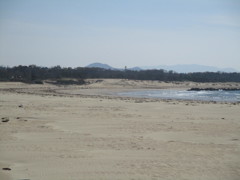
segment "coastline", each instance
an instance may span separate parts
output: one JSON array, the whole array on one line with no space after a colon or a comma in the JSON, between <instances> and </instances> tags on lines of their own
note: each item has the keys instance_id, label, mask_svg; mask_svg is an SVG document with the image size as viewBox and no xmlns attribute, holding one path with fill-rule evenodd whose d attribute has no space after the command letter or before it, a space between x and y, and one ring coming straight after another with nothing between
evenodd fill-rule
<instances>
[{"instance_id":1,"label":"coastline","mask_svg":"<svg viewBox=\"0 0 240 180\"><path fill-rule=\"evenodd\" d=\"M186 102L211 103L231 103L236 104L240 103L240 102L211 101L199 100L184 99L164 98L159 98L123 96L117 94L124 92L146 91L159 90L180 90L191 91L196 89L199 91L207 89L240 89L240 83L234 83L230 82L224 83L208 83L186 82L172 82L152 81L138 80L116 79L87 79L86 81L87 83L83 85L53 85L51 82L50 84L45 82L44 85L32 84L27 84L19 82L1 82L0 91L5 92L9 92L21 94L28 94L44 96L48 95L51 96L67 97L98 98L103 98L110 99L108 98L119 99L134 99L132 100L140 99L144 101L173 101Z\"/></svg>"},{"instance_id":2,"label":"coastline","mask_svg":"<svg viewBox=\"0 0 240 180\"><path fill-rule=\"evenodd\" d=\"M227 103L169 100L129 98L111 96L111 93L125 90L163 88L184 89L196 86L193 82L183 82L187 84L179 84L159 82L135 82L123 80L104 80L103 82L90 84L82 86L58 86L46 84L42 85L33 85L18 83L0 83L1 104L0 109L1 118L8 117L10 122L0 122L0 149L1 169L0 178L4 180L7 176L11 179L50 179L54 180L73 179L207 179L239 179L240 159L240 138L239 103ZM214 88L222 86L238 87L238 83L215 84ZM2 171L3 167L10 167L11 171ZM198 87L208 86L210 84L198 84Z\"/></svg>"}]
</instances>

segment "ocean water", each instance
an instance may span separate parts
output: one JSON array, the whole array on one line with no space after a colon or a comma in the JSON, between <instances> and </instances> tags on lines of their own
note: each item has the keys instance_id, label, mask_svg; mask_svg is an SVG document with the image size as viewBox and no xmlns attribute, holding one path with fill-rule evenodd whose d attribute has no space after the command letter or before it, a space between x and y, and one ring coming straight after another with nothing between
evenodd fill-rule
<instances>
[{"instance_id":1,"label":"ocean water","mask_svg":"<svg viewBox=\"0 0 240 180\"><path fill-rule=\"evenodd\" d=\"M169 99L188 100L192 100L209 101L228 102L240 102L240 91L227 91L223 90L215 91L196 91L178 90L138 90L140 91L122 92L117 94L121 96L133 97L152 98Z\"/></svg>"}]
</instances>

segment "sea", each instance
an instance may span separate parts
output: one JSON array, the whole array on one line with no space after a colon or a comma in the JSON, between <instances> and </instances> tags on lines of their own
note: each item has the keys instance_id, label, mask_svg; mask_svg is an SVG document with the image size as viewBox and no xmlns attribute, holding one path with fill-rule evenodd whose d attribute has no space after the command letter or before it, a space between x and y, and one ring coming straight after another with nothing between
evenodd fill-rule
<instances>
[{"instance_id":1,"label":"sea","mask_svg":"<svg viewBox=\"0 0 240 180\"><path fill-rule=\"evenodd\" d=\"M178 90L140 90L136 91L122 92L118 93L119 96L133 97L144 98L152 98L167 99L186 100L190 100L207 101L226 102L240 102L240 90L232 91L223 90L209 91L206 90L198 91Z\"/></svg>"}]
</instances>

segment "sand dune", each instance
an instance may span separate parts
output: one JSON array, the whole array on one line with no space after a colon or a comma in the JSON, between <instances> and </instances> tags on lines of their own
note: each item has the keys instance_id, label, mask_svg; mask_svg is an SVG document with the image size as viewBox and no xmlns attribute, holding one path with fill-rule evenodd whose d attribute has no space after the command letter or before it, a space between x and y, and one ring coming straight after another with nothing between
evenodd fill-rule
<instances>
[{"instance_id":1,"label":"sand dune","mask_svg":"<svg viewBox=\"0 0 240 180\"><path fill-rule=\"evenodd\" d=\"M145 81L108 80L100 81L90 80L90 84L82 86L56 86L47 84L43 85L30 85L18 83L0 83L0 118L8 118L9 122L0 122L0 179L21 180L25 179L38 180L46 179L53 180L63 180L70 179L75 180L106 179L135 180L156 179L171 180L180 179L213 180L226 179L230 180L239 179L240 175L240 103L217 103L170 100L166 101L130 98L122 98L111 96L112 93L123 89L160 88L181 88L211 86L219 87L225 86L238 87L239 84L202 84L185 82L180 84L176 83L151 82ZM3 170L3 168L10 168L10 170Z\"/></svg>"}]
</instances>

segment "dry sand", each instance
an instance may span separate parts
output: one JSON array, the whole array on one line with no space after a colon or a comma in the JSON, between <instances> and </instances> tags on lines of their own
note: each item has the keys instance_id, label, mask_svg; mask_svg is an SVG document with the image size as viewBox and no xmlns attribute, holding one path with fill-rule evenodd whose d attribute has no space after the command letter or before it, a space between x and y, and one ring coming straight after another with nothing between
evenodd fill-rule
<instances>
[{"instance_id":1,"label":"dry sand","mask_svg":"<svg viewBox=\"0 0 240 180\"><path fill-rule=\"evenodd\" d=\"M140 81L112 80L96 81L91 79L91 84L82 86L75 86L31 85L19 83L0 83L0 180L28 180L108 180L146 180L150 179L177 180L240 180L240 104L185 101L168 100L168 101L114 97L112 93L123 89L160 88L181 88L211 86L225 86L238 87L240 84L225 84L167 83ZM8 118L9 122L1 122ZM1 168L11 168L5 171Z\"/></svg>"}]
</instances>

